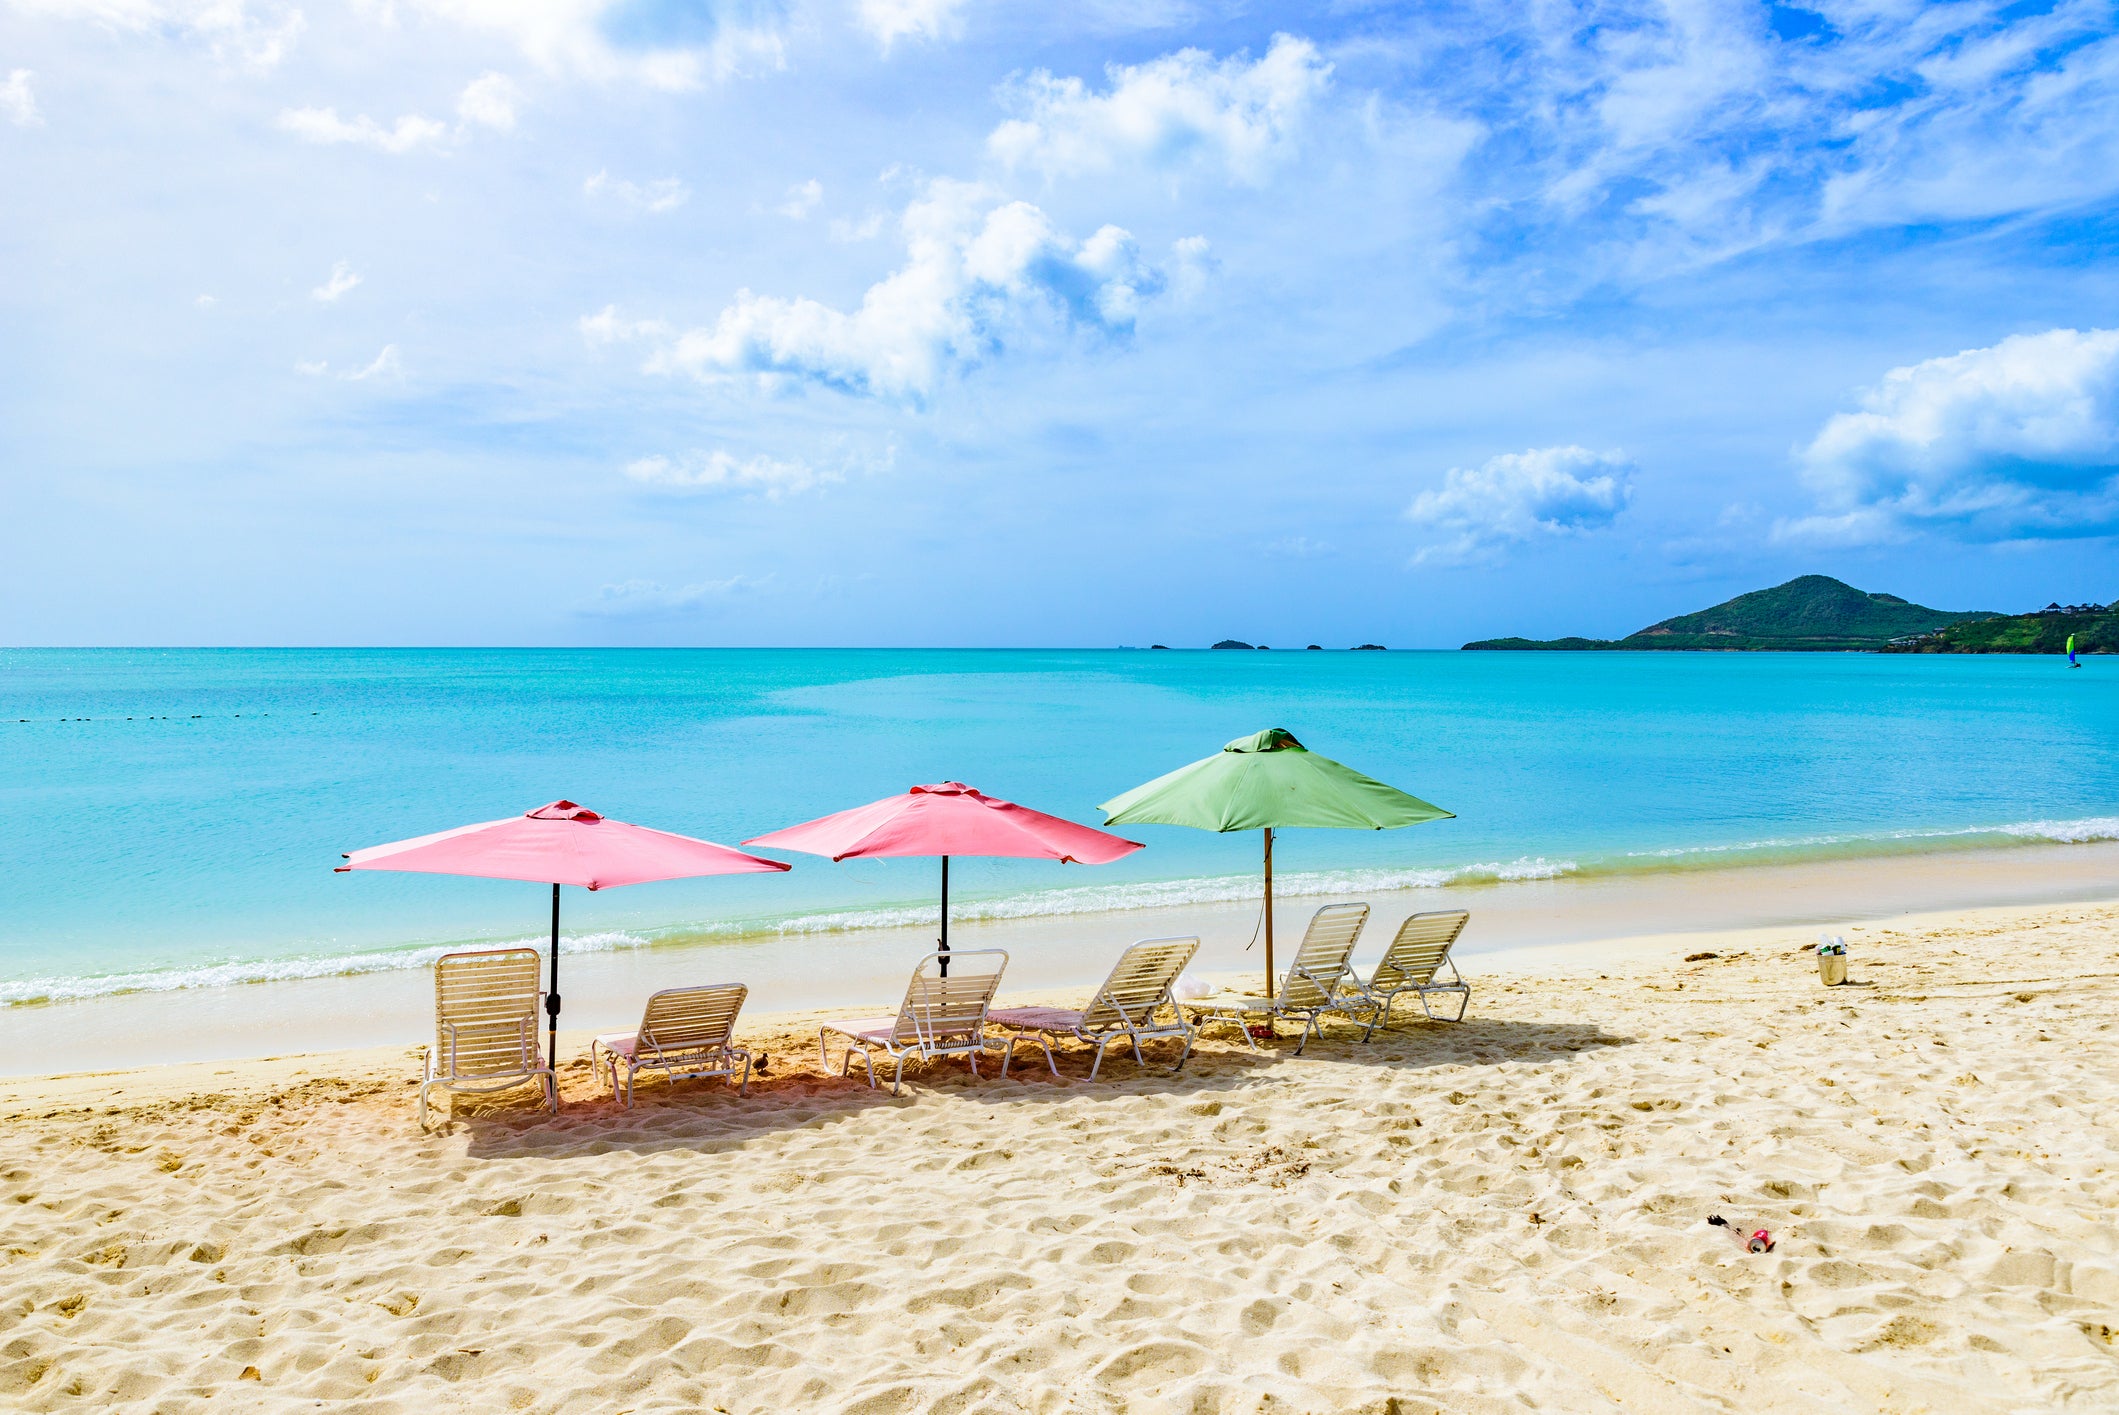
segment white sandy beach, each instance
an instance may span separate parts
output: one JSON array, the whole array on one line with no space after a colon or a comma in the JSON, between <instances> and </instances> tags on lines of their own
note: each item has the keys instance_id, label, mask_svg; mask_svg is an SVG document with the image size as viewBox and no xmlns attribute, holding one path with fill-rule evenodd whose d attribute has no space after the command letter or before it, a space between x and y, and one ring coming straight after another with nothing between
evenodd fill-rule
<instances>
[{"instance_id":1,"label":"white sandy beach","mask_svg":"<svg viewBox=\"0 0 2119 1415\"><path fill-rule=\"evenodd\" d=\"M17 1410L224 1410L853 1411L2109 1410L2119 1403L2119 1235L2117 1231L2119 903L1955 910L1850 929L1853 986L1824 990L1796 925L1512 954L1475 964L1472 1019L1457 1027L1416 1023L1365 1046L1343 1027L1299 1058L1211 1040L1176 1079L1117 1062L1092 1086L1082 1056L1063 1058L1066 1078L971 1079L960 1062L926 1071L902 1100L816 1071L809 1017L753 1015L744 1031L774 1062L746 1100L712 1083L648 1087L631 1114L595 1095L577 1063L556 1121L524 1104L467 1108L431 1137L412 1126L411 1052L401 1048L11 1082L0 1088L0 1401ZM1713 1215L1776 1235L1772 1254L1748 1255Z\"/></svg>"}]
</instances>

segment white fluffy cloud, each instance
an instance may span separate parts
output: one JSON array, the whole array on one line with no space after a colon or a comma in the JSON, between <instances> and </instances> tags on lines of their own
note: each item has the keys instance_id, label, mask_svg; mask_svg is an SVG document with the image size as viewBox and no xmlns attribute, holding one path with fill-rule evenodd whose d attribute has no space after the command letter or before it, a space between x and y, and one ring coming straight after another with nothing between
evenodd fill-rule
<instances>
[{"instance_id":1,"label":"white fluffy cloud","mask_svg":"<svg viewBox=\"0 0 2119 1415\"><path fill-rule=\"evenodd\" d=\"M0 112L5 112L14 124L25 127L40 126L43 122L33 90L34 72L25 68L16 68L9 73L4 83L0 83Z\"/></svg>"},{"instance_id":2,"label":"white fluffy cloud","mask_svg":"<svg viewBox=\"0 0 2119 1415\"><path fill-rule=\"evenodd\" d=\"M1036 168L1049 176L1104 171L1119 165L1144 162L1167 169L1197 165L1220 169L1235 180L1256 183L1290 150L1303 117L1326 86L1331 70L1311 42L1283 34L1274 37L1265 55L1254 61L1240 55L1220 60L1200 49L1185 49L1136 66L1108 66L1109 89L1096 93L1076 77L1059 78L1042 69L1013 84L1003 96L1019 114L994 130L988 141L991 152L1008 165Z\"/></svg>"},{"instance_id":3,"label":"white fluffy cloud","mask_svg":"<svg viewBox=\"0 0 2119 1415\"><path fill-rule=\"evenodd\" d=\"M217 60L257 71L270 70L283 59L305 27L301 10L285 4L253 4L246 0L12 0L14 8L28 12L89 21L107 29L180 38L203 44Z\"/></svg>"},{"instance_id":4,"label":"white fluffy cloud","mask_svg":"<svg viewBox=\"0 0 2119 1415\"><path fill-rule=\"evenodd\" d=\"M805 219L821 201L823 196L822 184L817 179L810 179L789 188L787 201L777 208L778 213L795 220Z\"/></svg>"},{"instance_id":5,"label":"white fluffy cloud","mask_svg":"<svg viewBox=\"0 0 2119 1415\"><path fill-rule=\"evenodd\" d=\"M842 479L836 471L820 470L801 460L781 460L761 455L740 459L724 449L672 459L658 454L628 463L625 474L634 481L661 489L686 492L749 492L777 501Z\"/></svg>"},{"instance_id":6,"label":"white fluffy cloud","mask_svg":"<svg viewBox=\"0 0 2119 1415\"><path fill-rule=\"evenodd\" d=\"M1782 538L1855 543L1894 539L1926 527L1980 540L2103 534L2119 530L2119 330L2056 329L1891 370L1860 398L1860 410L1833 415L1800 454L1802 478L1818 497L1819 513L1778 527Z\"/></svg>"},{"instance_id":7,"label":"white fluffy cloud","mask_svg":"<svg viewBox=\"0 0 2119 1415\"><path fill-rule=\"evenodd\" d=\"M1947 223L2079 208L2119 191L2119 41L2105 0L2064 0L2043 6L1818 1L1765 7L1754 0L1606 0L1596 3L1425 7L1385 51L1407 66L1400 101L1477 124L1484 140L1454 205L1495 289L1547 303L1606 283L1649 284L1752 252L1897 225Z\"/></svg>"},{"instance_id":8,"label":"white fluffy cloud","mask_svg":"<svg viewBox=\"0 0 2119 1415\"><path fill-rule=\"evenodd\" d=\"M579 327L585 341L593 349L630 340L656 340L668 338L673 332L665 322L657 320L631 320L624 317L614 305L579 320Z\"/></svg>"},{"instance_id":9,"label":"white fluffy cloud","mask_svg":"<svg viewBox=\"0 0 2119 1415\"><path fill-rule=\"evenodd\" d=\"M464 123L502 131L511 131L515 127L520 93L516 85L506 76L497 72L487 72L466 86L458 100L458 115Z\"/></svg>"},{"instance_id":10,"label":"white fluffy cloud","mask_svg":"<svg viewBox=\"0 0 2119 1415\"><path fill-rule=\"evenodd\" d=\"M334 108L300 108L281 111L276 121L280 128L310 142L325 144L355 144L396 155L440 143L449 135L445 124L419 115L402 115L391 128L383 126L364 113L351 120L341 119Z\"/></svg>"},{"instance_id":11,"label":"white fluffy cloud","mask_svg":"<svg viewBox=\"0 0 2119 1415\"><path fill-rule=\"evenodd\" d=\"M878 40L886 55L897 40L904 38L939 39L954 33L959 26L964 0L859 0L857 13L861 24Z\"/></svg>"},{"instance_id":12,"label":"white fluffy cloud","mask_svg":"<svg viewBox=\"0 0 2119 1415\"><path fill-rule=\"evenodd\" d=\"M1116 337L1129 332L1143 302L1163 290L1166 277L1145 261L1130 233L1109 224L1078 243L1056 228L1042 210L1024 201L1006 201L984 186L938 179L907 207L900 221L907 245L906 263L867 291L859 307L850 313L808 298L788 299L742 291L712 325L673 334L658 321L627 321L611 308L581 321L590 343L646 338L658 345L647 364L652 372L682 371L703 379L738 376L809 381L858 394L917 400L931 393L949 370L971 367L1035 328L1073 328Z\"/></svg>"},{"instance_id":13,"label":"white fluffy cloud","mask_svg":"<svg viewBox=\"0 0 2119 1415\"><path fill-rule=\"evenodd\" d=\"M358 382L382 379L399 379L404 374L399 347L394 343L385 346L368 365L336 374L340 380ZM331 374L329 363L321 360L311 361L298 361L294 366L297 373L310 377L323 377Z\"/></svg>"},{"instance_id":14,"label":"white fluffy cloud","mask_svg":"<svg viewBox=\"0 0 2119 1415\"><path fill-rule=\"evenodd\" d=\"M401 154L442 144L452 136L447 124L420 114L405 114L388 127L364 113L350 119L342 118L335 107L303 107L283 110L275 120L281 129L313 143L367 146L386 153ZM515 128L521 92L510 78L492 70L466 84L456 103L459 122L454 137L462 141L474 127L505 133Z\"/></svg>"},{"instance_id":15,"label":"white fluffy cloud","mask_svg":"<svg viewBox=\"0 0 2119 1415\"><path fill-rule=\"evenodd\" d=\"M1506 546L1550 536L1580 533L1609 525L1630 499L1632 463L1618 452L1598 453L1570 444L1495 456L1475 469L1451 468L1440 488L1420 493L1406 510L1406 517L1433 537L1415 554L1414 563L1457 563L1494 554Z\"/></svg>"},{"instance_id":16,"label":"white fluffy cloud","mask_svg":"<svg viewBox=\"0 0 2119 1415\"><path fill-rule=\"evenodd\" d=\"M548 72L606 82L632 82L663 90L682 90L753 67L776 67L781 63L783 46L777 22L779 7L766 0L701 0L685 6L687 29L701 37L680 41L649 33L625 35L626 25L653 18L656 8L618 0L398 0L404 5L473 30L496 34L515 45L531 63Z\"/></svg>"},{"instance_id":17,"label":"white fluffy cloud","mask_svg":"<svg viewBox=\"0 0 2119 1415\"><path fill-rule=\"evenodd\" d=\"M310 297L321 303L334 303L361 283L362 277L352 270L349 262L341 260L335 263L328 277L324 283L312 289Z\"/></svg>"},{"instance_id":18,"label":"white fluffy cloud","mask_svg":"<svg viewBox=\"0 0 2119 1415\"><path fill-rule=\"evenodd\" d=\"M667 212L680 206L689 198L690 192L686 184L676 177L660 178L641 183L613 177L606 171L599 171L584 181L583 192L593 198L607 198L634 210L655 214Z\"/></svg>"},{"instance_id":19,"label":"white fluffy cloud","mask_svg":"<svg viewBox=\"0 0 2119 1415\"><path fill-rule=\"evenodd\" d=\"M350 381L363 381L382 378L396 379L403 377L403 368L399 348L395 343L385 346L371 363L357 370L351 371L342 376Z\"/></svg>"}]
</instances>

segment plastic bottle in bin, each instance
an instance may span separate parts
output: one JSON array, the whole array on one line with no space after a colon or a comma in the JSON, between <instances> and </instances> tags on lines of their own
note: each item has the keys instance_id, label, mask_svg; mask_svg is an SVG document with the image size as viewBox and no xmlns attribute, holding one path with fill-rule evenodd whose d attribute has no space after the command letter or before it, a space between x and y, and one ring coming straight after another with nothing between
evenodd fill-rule
<instances>
[{"instance_id":1,"label":"plastic bottle in bin","mask_svg":"<svg viewBox=\"0 0 2119 1415\"><path fill-rule=\"evenodd\" d=\"M1845 982L1847 974L1847 950L1843 936L1821 935L1816 950L1821 982L1828 986L1835 986Z\"/></svg>"}]
</instances>

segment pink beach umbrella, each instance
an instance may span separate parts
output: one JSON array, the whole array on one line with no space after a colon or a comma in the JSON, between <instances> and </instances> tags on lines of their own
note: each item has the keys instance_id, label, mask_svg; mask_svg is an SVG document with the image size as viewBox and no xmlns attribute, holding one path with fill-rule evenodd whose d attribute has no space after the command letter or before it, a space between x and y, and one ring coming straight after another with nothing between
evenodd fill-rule
<instances>
[{"instance_id":1,"label":"pink beach umbrella","mask_svg":"<svg viewBox=\"0 0 2119 1415\"><path fill-rule=\"evenodd\" d=\"M948 952L948 859L953 855L1050 859L1085 864L1105 864L1141 848L1140 843L983 794L968 785L954 781L913 787L905 793L747 840L746 845L786 849L826 856L836 861L859 857L939 856L941 861L941 952Z\"/></svg>"},{"instance_id":2,"label":"pink beach umbrella","mask_svg":"<svg viewBox=\"0 0 2119 1415\"><path fill-rule=\"evenodd\" d=\"M590 890L678 878L789 870L789 865L702 840L608 819L563 799L525 814L349 852L336 872L372 869L551 883L552 891L551 977L547 998L549 1063L557 1070L556 1032L561 1006L558 980L560 885L570 883Z\"/></svg>"}]
</instances>

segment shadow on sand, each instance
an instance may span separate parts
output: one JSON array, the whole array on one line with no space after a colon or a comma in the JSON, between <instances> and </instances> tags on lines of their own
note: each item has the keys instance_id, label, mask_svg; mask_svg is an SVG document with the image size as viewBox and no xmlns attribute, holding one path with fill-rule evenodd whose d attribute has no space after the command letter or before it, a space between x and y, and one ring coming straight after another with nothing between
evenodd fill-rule
<instances>
[{"instance_id":1,"label":"shadow on sand","mask_svg":"<svg viewBox=\"0 0 2119 1415\"><path fill-rule=\"evenodd\" d=\"M1182 1072L1169 1074L1177 1049L1167 1042L1150 1045L1144 1070L1121 1048L1112 1048L1095 1083L1086 1079L1093 1054L1087 1047L1053 1048L1061 1075L1053 1077L1037 1052L1019 1049L1008 1079L998 1078L998 1056L981 1062L976 1078L961 1057L908 1067L903 1094L893 1098L887 1082L872 1090L857 1067L848 1077L820 1069L812 1035L805 1051L797 1034L777 1036L763 1046L774 1058L769 1075L753 1079L746 1097L719 1081L655 1082L643 1078L630 1111L593 1083L583 1062L562 1066L562 1112L552 1117L529 1096L458 1106L452 1123L470 1130L470 1158L564 1158L617 1151L640 1154L726 1151L778 1131L833 1123L874 1108L954 1103L1019 1104L1147 1095L1206 1096L1257 1085L1287 1066L1363 1066L1410 1072L1434 1067L1558 1061L1635 1040L1603 1032L1597 1025L1472 1019L1456 1024L1417 1022L1380 1030L1364 1045L1358 1025L1331 1025L1296 1058L1292 1032L1254 1052L1236 1038L1203 1037Z\"/></svg>"}]
</instances>

